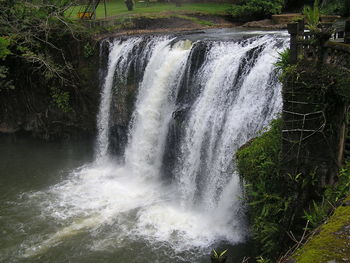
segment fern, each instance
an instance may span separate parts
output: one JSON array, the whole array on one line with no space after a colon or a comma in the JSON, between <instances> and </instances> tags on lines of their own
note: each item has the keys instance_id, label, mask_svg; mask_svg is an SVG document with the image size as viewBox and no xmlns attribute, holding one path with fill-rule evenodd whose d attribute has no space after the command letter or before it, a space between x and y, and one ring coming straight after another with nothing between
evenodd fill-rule
<instances>
[{"instance_id":1,"label":"fern","mask_svg":"<svg viewBox=\"0 0 350 263\"><path fill-rule=\"evenodd\" d=\"M313 7L313 8L309 6L305 6L303 9L303 13L305 17L306 21L306 28L307 28L311 31L318 31L318 27L320 22L320 13L318 0L315 0Z\"/></svg>"}]
</instances>

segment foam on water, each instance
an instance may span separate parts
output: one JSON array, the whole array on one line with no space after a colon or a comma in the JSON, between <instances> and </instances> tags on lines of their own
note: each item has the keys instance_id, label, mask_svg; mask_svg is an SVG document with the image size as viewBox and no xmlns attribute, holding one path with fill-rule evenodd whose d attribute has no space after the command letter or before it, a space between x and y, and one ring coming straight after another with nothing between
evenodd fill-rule
<instances>
[{"instance_id":1,"label":"foam on water","mask_svg":"<svg viewBox=\"0 0 350 263\"><path fill-rule=\"evenodd\" d=\"M149 55L144 55L145 70L140 85L130 128L128 143L125 150L125 162L120 163L108 157L109 141L109 120L112 92L115 87L115 76L124 76L128 72L133 51L141 42L142 38L130 38L124 41L111 42L107 74L102 89L100 110L98 117L98 131L96 161L72 171L67 179L45 191L28 194L30 202L37 203L45 216L56 223L56 231L40 236L24 245L23 256L28 257L40 254L77 234L88 233L94 237L90 245L90 250L102 250L125 246L128 240L140 239L151 244L163 243L177 253L193 249L206 249L222 239L233 244L244 241L247 231L240 215L242 209L240 181L232 161L235 151L269 122L280 109L281 105L279 86L273 72L273 64L277 58L277 52L282 50L285 45L277 45L277 37L265 36L248 41L236 42L211 42L204 62L194 79L199 94L190 106L189 113L183 124L184 134L179 142L181 150L176 159L175 177L172 183L162 181L160 174L169 123L176 108L177 93L194 45L188 41L179 41L166 37L156 37L149 41L145 49Z\"/></svg>"}]
</instances>

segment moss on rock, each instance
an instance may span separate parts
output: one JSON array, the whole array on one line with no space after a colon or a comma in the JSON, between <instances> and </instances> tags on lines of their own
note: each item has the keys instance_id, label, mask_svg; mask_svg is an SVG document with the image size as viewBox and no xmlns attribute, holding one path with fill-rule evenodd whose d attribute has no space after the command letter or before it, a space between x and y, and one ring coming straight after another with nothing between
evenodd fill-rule
<instances>
[{"instance_id":1,"label":"moss on rock","mask_svg":"<svg viewBox=\"0 0 350 263\"><path fill-rule=\"evenodd\" d=\"M304 247L297 251L294 257L297 263L312 263L316 262L320 263L332 261L339 262L350 262L350 207L347 202L350 202L350 195L346 200L344 204L348 205L338 207L330 218L327 223L321 226L318 234L313 237Z\"/></svg>"}]
</instances>

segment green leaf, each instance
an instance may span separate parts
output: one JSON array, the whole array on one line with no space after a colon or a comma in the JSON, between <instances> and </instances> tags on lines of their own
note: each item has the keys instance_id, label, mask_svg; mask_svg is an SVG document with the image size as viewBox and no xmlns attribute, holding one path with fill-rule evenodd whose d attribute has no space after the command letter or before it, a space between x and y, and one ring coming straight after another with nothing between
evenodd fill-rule
<instances>
[{"instance_id":1,"label":"green leaf","mask_svg":"<svg viewBox=\"0 0 350 263\"><path fill-rule=\"evenodd\" d=\"M228 250L227 249L225 250L224 251L220 253L219 257L223 257L223 256Z\"/></svg>"}]
</instances>

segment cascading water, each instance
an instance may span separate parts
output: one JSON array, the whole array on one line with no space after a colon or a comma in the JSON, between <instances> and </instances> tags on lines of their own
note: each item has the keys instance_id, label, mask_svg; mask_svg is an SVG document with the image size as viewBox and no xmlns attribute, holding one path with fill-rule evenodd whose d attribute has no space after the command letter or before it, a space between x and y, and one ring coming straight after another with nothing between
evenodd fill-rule
<instances>
[{"instance_id":1,"label":"cascading water","mask_svg":"<svg viewBox=\"0 0 350 263\"><path fill-rule=\"evenodd\" d=\"M177 81L183 74L185 64L190 51L191 45L188 41L182 41L170 46L171 40L158 41L154 48L153 54L145 70L143 81L140 86L139 95L137 100L133 118L133 124L131 128L129 142L125 153L126 161L126 167L132 172L134 176L151 177L157 177L161 164L169 120L174 109L174 102L175 98L172 95L179 85Z\"/></svg>"},{"instance_id":2,"label":"cascading water","mask_svg":"<svg viewBox=\"0 0 350 263\"><path fill-rule=\"evenodd\" d=\"M108 151L109 143L109 128L110 106L111 102L114 79L117 78L121 83L125 85L126 83L125 77L130 67L130 60L128 60L128 56L130 52L135 45L140 42L141 38L131 38L124 42L119 41L114 44L110 52L108 63L108 69L107 74L104 81L101 94L101 101L98 115L97 119L98 133L97 140L96 155L97 159L99 159L106 156Z\"/></svg>"},{"instance_id":3,"label":"cascading water","mask_svg":"<svg viewBox=\"0 0 350 263\"><path fill-rule=\"evenodd\" d=\"M47 190L28 194L30 202L39 204L46 220L52 222L52 229L23 243L21 250L22 257L34 258L76 236L83 236L81 244L86 254L92 253L116 251L120 262L201 262L203 256L218 242L223 241L234 244L244 241L247 231L241 216L242 209L240 180L235 170L234 155L237 149L254 136L274 118L281 108L280 88L273 67L278 55L287 45L286 39L277 35L254 36L245 40L227 41L192 41L165 36L145 37L134 37L110 41L107 71L102 83L100 108L97 120L98 132L96 147L96 161L74 170L67 179ZM110 137L112 96L128 85L128 76L131 71L138 76L138 92L129 126L127 143L122 156L110 158ZM128 253L132 253L132 260Z\"/></svg>"}]
</instances>

